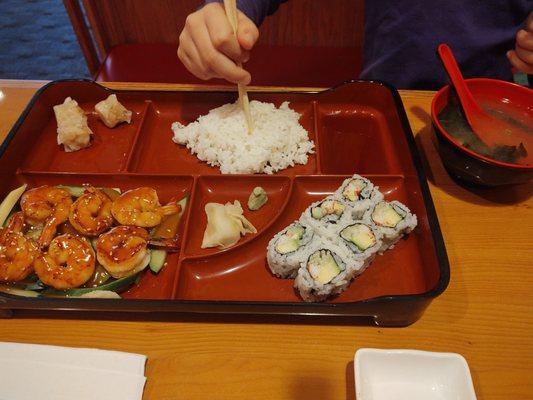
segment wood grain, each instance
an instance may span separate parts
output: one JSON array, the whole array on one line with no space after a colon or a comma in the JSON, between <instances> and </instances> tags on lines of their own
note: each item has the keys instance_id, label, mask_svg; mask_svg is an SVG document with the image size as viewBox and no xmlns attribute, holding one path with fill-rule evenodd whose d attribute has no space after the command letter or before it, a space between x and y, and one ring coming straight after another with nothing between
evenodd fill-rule
<instances>
[{"instance_id":1,"label":"wood grain","mask_svg":"<svg viewBox=\"0 0 533 400\"><path fill-rule=\"evenodd\" d=\"M0 321L0 340L104 348L148 354L145 399L244 399L257 398L296 399L354 399L353 354L360 347L403 348L458 352L465 356L470 366L479 400L533 399L533 342L531 333L533 301L531 293L532 271L533 204L530 187L470 191L458 185L446 174L434 147L428 112L433 92L406 91L401 93L409 119L426 165L431 190L445 239L451 266L451 281L447 291L432 303L420 321L407 328L384 328L353 326L336 320L332 325L328 320L277 319L270 317L178 317L169 321L154 314L149 322L129 321L122 317L102 315L99 321L86 320L82 314L72 317L56 314L44 318L29 314L13 319ZM0 89L4 95L0 102L0 141L40 83L0 81ZM151 85L116 84L111 87L150 89Z\"/></svg>"},{"instance_id":2,"label":"wood grain","mask_svg":"<svg viewBox=\"0 0 533 400\"><path fill-rule=\"evenodd\" d=\"M90 31L85 22L82 8L78 0L63 0L63 3L68 15L86 61L90 74L94 75L98 68L101 60L91 39Z\"/></svg>"}]
</instances>

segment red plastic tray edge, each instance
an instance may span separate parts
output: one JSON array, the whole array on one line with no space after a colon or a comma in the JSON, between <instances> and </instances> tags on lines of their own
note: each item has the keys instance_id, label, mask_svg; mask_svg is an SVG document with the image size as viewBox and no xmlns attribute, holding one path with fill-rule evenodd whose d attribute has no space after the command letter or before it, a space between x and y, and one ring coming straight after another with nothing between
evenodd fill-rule
<instances>
[{"instance_id":1,"label":"red plastic tray edge","mask_svg":"<svg viewBox=\"0 0 533 400\"><path fill-rule=\"evenodd\" d=\"M263 301L222 301L200 300L166 300L130 299L126 300L92 299L26 298L2 293L0 297L0 310L26 309L88 311L171 312L201 313L254 314L343 316L366 317L374 317L376 325L381 325L377 315L381 305L392 302L405 303L412 307L407 315L400 312L397 318L383 318L382 324L392 326L405 326L417 321L432 299L443 293L449 284L450 276L449 263L440 227L422 163L402 101L397 89L385 82L377 80L350 80L320 92L314 91L305 92L321 94L334 91L347 84L368 83L383 86L391 93L410 152L412 162L416 172L425 207L439 265L440 277L435 287L425 293L402 295L386 295L354 302L338 303L273 302ZM37 91L0 146L0 157L1 157L35 103L47 88L62 82L84 82L99 86L109 92L143 91L143 89L110 89L91 80L85 79L64 79L50 82ZM216 91L234 92L231 88ZM207 88L196 92L213 92ZM299 91L289 91L285 93L302 93ZM154 90L151 92L166 92L162 90Z\"/></svg>"}]
</instances>

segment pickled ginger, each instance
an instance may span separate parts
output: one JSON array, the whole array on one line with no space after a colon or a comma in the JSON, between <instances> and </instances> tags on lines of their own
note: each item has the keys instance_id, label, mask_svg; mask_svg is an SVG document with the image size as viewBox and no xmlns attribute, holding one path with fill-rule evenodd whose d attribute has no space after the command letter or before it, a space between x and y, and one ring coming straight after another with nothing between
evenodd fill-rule
<instances>
[{"instance_id":1,"label":"pickled ginger","mask_svg":"<svg viewBox=\"0 0 533 400\"><path fill-rule=\"evenodd\" d=\"M207 226L205 230L201 247L206 248L216 247L225 248L231 247L239 241L241 237L248 233L256 233L257 231L250 221L245 218L243 214L243 209L239 201L235 200L233 204L229 202L225 204L213 203L207 203L205 206L205 211L207 215Z\"/></svg>"}]
</instances>

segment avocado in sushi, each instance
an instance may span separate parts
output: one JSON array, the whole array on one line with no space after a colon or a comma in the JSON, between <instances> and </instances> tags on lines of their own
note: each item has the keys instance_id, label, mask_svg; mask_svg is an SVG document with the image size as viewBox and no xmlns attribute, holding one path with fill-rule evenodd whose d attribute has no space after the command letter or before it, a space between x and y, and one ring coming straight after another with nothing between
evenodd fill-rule
<instances>
[{"instance_id":1,"label":"avocado in sushi","mask_svg":"<svg viewBox=\"0 0 533 400\"><path fill-rule=\"evenodd\" d=\"M276 251L281 254L285 254L290 253L295 251L299 248L301 244L301 240L305 232L305 228L300 225L296 225L286 230L285 234L281 236L276 246Z\"/></svg>"},{"instance_id":2,"label":"avocado in sushi","mask_svg":"<svg viewBox=\"0 0 533 400\"><path fill-rule=\"evenodd\" d=\"M399 214L391 204L386 202L379 202L375 207L372 213L371 218L377 225L391 228L395 228L399 222L403 219L403 216Z\"/></svg>"},{"instance_id":3,"label":"avocado in sushi","mask_svg":"<svg viewBox=\"0 0 533 400\"><path fill-rule=\"evenodd\" d=\"M336 276L340 274L341 270L332 254L329 250L319 250L312 254L309 258L307 264L307 268L311 276L317 283L322 284L326 284L332 281Z\"/></svg>"},{"instance_id":4,"label":"avocado in sushi","mask_svg":"<svg viewBox=\"0 0 533 400\"><path fill-rule=\"evenodd\" d=\"M345 187L342 194L344 198L352 202L354 202L360 199L361 192L362 192L368 184L362 179L355 178L349 181L349 182Z\"/></svg>"},{"instance_id":5,"label":"avocado in sushi","mask_svg":"<svg viewBox=\"0 0 533 400\"><path fill-rule=\"evenodd\" d=\"M371 228L364 224L360 223L355 224L351 225L342 230L340 234L343 239L349 242L354 244L358 250L362 252L370 248L375 245L377 241L374 233Z\"/></svg>"}]
</instances>

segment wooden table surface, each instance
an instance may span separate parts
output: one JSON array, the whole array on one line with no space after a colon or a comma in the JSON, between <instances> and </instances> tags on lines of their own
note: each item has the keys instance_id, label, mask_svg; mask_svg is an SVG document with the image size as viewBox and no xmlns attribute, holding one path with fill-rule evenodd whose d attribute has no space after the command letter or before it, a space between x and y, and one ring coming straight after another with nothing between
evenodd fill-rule
<instances>
[{"instance_id":1,"label":"wooden table surface","mask_svg":"<svg viewBox=\"0 0 533 400\"><path fill-rule=\"evenodd\" d=\"M469 190L453 182L443 168L432 140L429 111L433 92L403 91L401 95L414 133L426 164L426 171L446 244L451 267L451 281L447 290L433 302L419 321L407 328L387 328L352 326L340 323L331 326L317 320L310 323L281 323L272 317L227 319L219 317L178 317L171 321L158 319L148 322L131 321L104 317L97 321L81 318L67 318L56 314L44 317L30 314L0 321L0 341L9 341L92 347L142 353L148 356L144 399L305 399L354 399L353 355L361 347L406 348L460 353L468 360L478 399L496 400L533 399L533 297L532 292L533 262L533 207L531 186ZM41 82L0 81L0 141L5 136Z\"/></svg>"}]
</instances>

